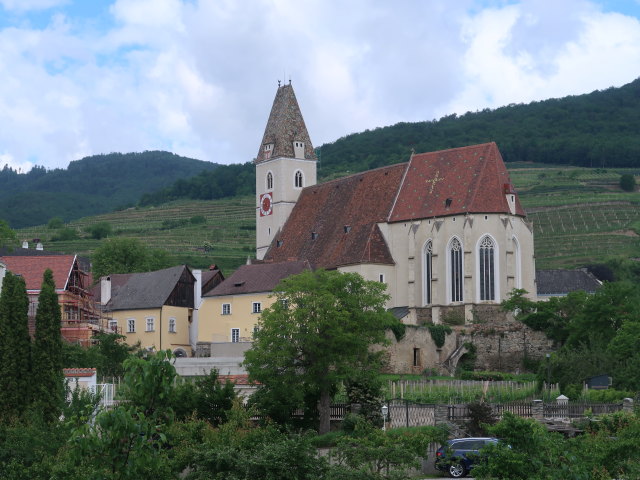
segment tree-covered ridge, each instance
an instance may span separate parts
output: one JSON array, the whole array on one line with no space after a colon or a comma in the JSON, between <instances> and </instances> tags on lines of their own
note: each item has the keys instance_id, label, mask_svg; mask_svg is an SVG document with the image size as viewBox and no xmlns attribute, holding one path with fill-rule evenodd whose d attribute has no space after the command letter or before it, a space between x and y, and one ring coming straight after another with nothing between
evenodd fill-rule
<instances>
[{"instance_id":1,"label":"tree-covered ridge","mask_svg":"<svg viewBox=\"0 0 640 480\"><path fill-rule=\"evenodd\" d=\"M108 212L121 207L135 205L143 194L156 191L173 183L176 179L192 177L203 171L216 169L217 164L183 157L168 152L156 151L148 151L140 153L114 153L87 157L70 163L67 169L48 170L40 166L33 167L28 173L21 174L5 165L0 172L0 218L6 220L14 228L46 223L51 217L59 217L67 221L90 215Z\"/></svg>"},{"instance_id":2,"label":"tree-covered ridge","mask_svg":"<svg viewBox=\"0 0 640 480\"><path fill-rule=\"evenodd\" d=\"M238 196L253 195L255 187L255 166L251 161L243 164L222 165L212 171L203 171L189 179L179 179L172 185L152 193L144 194L139 201L140 206L157 205L171 201L185 198L197 200L212 200Z\"/></svg>"},{"instance_id":3,"label":"tree-covered ridge","mask_svg":"<svg viewBox=\"0 0 640 480\"><path fill-rule=\"evenodd\" d=\"M419 153L458 147L493 141L497 143L505 161L562 164L590 167L640 167L640 79L620 88L611 88L589 94L502 107L495 110L486 109L480 112L469 112L462 116L450 115L437 120L413 123L403 123L352 134L317 148L319 177L322 181L382 166L408 161L412 150ZM213 171L206 171L191 179L180 179L171 186L143 196L139 205L155 205L183 198L206 200L253 194L255 179L255 167L250 161L244 164L224 166Z\"/></svg>"},{"instance_id":4,"label":"tree-covered ridge","mask_svg":"<svg viewBox=\"0 0 640 480\"><path fill-rule=\"evenodd\" d=\"M412 149L416 152L427 152L493 141L497 143L506 162L522 161L561 164L590 167L636 167L640 165L640 78L624 86L587 94L516 105L510 105L493 110L487 109L458 116L453 114L437 120L413 123L403 123L349 135L319 148L320 177L338 176L347 172L351 173L409 160Z\"/></svg>"}]
</instances>

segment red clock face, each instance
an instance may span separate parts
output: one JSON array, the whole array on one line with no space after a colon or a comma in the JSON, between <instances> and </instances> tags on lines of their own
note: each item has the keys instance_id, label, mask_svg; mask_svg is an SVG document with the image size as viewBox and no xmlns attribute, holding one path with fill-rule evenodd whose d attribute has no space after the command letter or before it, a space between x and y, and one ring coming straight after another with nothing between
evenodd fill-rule
<instances>
[{"instance_id":1,"label":"red clock face","mask_svg":"<svg viewBox=\"0 0 640 480\"><path fill-rule=\"evenodd\" d=\"M271 192L260 195L260 216L267 216L272 214L272 195Z\"/></svg>"}]
</instances>

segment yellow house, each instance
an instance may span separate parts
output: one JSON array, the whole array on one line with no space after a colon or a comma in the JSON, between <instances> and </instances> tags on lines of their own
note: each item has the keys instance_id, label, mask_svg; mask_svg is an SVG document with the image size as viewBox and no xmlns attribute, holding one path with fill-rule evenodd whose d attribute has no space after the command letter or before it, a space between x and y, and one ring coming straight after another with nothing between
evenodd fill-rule
<instances>
[{"instance_id":1,"label":"yellow house","mask_svg":"<svg viewBox=\"0 0 640 480\"><path fill-rule=\"evenodd\" d=\"M191 350L190 339L190 330L194 305L195 278L187 266L182 265L152 272L127 274L114 274L101 278L99 292L96 292L106 314L110 316L110 329L126 335L126 342L131 345L138 343L144 348L152 348L158 350L170 349L176 356L188 356Z\"/></svg>"},{"instance_id":2,"label":"yellow house","mask_svg":"<svg viewBox=\"0 0 640 480\"><path fill-rule=\"evenodd\" d=\"M308 262L304 261L243 265L230 276L211 291L203 295L199 316L198 342L217 343L235 343L252 341L254 331L262 310L271 305L275 299L270 297L271 293L282 279L301 272L310 268Z\"/></svg>"}]
</instances>

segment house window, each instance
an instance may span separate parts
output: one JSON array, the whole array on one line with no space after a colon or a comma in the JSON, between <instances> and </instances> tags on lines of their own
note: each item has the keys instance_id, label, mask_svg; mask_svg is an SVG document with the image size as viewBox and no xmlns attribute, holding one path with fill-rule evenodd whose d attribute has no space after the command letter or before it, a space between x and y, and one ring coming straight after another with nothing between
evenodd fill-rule
<instances>
[{"instance_id":1,"label":"house window","mask_svg":"<svg viewBox=\"0 0 640 480\"><path fill-rule=\"evenodd\" d=\"M491 301L495 300L495 266L494 262L495 254L495 246L493 240L487 235L482 238L480 242L478 256L479 254L479 275L480 297L480 301Z\"/></svg>"},{"instance_id":2,"label":"house window","mask_svg":"<svg viewBox=\"0 0 640 480\"><path fill-rule=\"evenodd\" d=\"M175 318L171 318L169 319L168 328L168 332L171 333L176 333L176 320Z\"/></svg>"},{"instance_id":3,"label":"house window","mask_svg":"<svg viewBox=\"0 0 640 480\"><path fill-rule=\"evenodd\" d=\"M424 253L424 301L425 305L430 305L432 302L432 259L433 247L432 242L430 239L425 246Z\"/></svg>"},{"instance_id":4,"label":"house window","mask_svg":"<svg viewBox=\"0 0 640 480\"><path fill-rule=\"evenodd\" d=\"M289 302L288 299L284 298L279 300L282 307L282 309L287 310L289 306Z\"/></svg>"},{"instance_id":5,"label":"house window","mask_svg":"<svg viewBox=\"0 0 640 480\"><path fill-rule=\"evenodd\" d=\"M267 175L266 184L267 182L267 190L269 190L273 189L273 176L271 172L268 172Z\"/></svg>"},{"instance_id":6,"label":"house window","mask_svg":"<svg viewBox=\"0 0 640 480\"><path fill-rule=\"evenodd\" d=\"M127 322L127 333L135 333L136 329L135 328L135 319L128 319Z\"/></svg>"},{"instance_id":7,"label":"house window","mask_svg":"<svg viewBox=\"0 0 640 480\"><path fill-rule=\"evenodd\" d=\"M239 342L239 338L240 330L239 328L232 328L231 331L231 342L233 343L237 343Z\"/></svg>"},{"instance_id":8,"label":"house window","mask_svg":"<svg viewBox=\"0 0 640 480\"><path fill-rule=\"evenodd\" d=\"M449 250L450 266L449 264L450 282L450 290L451 288L450 296L451 302L463 302L463 251L461 243L457 238L454 238L450 243Z\"/></svg>"},{"instance_id":9,"label":"house window","mask_svg":"<svg viewBox=\"0 0 640 480\"><path fill-rule=\"evenodd\" d=\"M259 332L259 328L256 324L253 329L253 334L255 339L256 334Z\"/></svg>"},{"instance_id":10,"label":"house window","mask_svg":"<svg viewBox=\"0 0 640 480\"><path fill-rule=\"evenodd\" d=\"M261 313L261 303L259 302L253 302L252 307L252 313Z\"/></svg>"},{"instance_id":11,"label":"house window","mask_svg":"<svg viewBox=\"0 0 640 480\"><path fill-rule=\"evenodd\" d=\"M303 176L301 171L299 170L295 172L294 183L294 184L296 188L302 188L303 186Z\"/></svg>"},{"instance_id":12,"label":"house window","mask_svg":"<svg viewBox=\"0 0 640 480\"><path fill-rule=\"evenodd\" d=\"M385 278L384 274L380 273L382 274L379 274L379 282L381 283L385 283Z\"/></svg>"},{"instance_id":13,"label":"house window","mask_svg":"<svg viewBox=\"0 0 640 480\"><path fill-rule=\"evenodd\" d=\"M118 325L117 320L109 320L108 325L109 330L112 332L117 332L118 328Z\"/></svg>"},{"instance_id":14,"label":"house window","mask_svg":"<svg viewBox=\"0 0 640 480\"><path fill-rule=\"evenodd\" d=\"M150 317L146 318L146 331L149 332L153 332L154 330L154 319L153 317Z\"/></svg>"},{"instance_id":15,"label":"house window","mask_svg":"<svg viewBox=\"0 0 640 480\"><path fill-rule=\"evenodd\" d=\"M228 303L223 303L222 306L222 315L230 315L231 313L231 305Z\"/></svg>"}]
</instances>

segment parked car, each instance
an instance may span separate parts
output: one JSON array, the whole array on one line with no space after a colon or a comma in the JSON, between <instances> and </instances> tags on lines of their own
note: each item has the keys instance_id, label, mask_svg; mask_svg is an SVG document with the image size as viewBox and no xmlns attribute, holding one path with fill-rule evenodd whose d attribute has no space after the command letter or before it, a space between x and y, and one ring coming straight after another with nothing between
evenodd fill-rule
<instances>
[{"instance_id":1,"label":"parked car","mask_svg":"<svg viewBox=\"0 0 640 480\"><path fill-rule=\"evenodd\" d=\"M471 470L476 462L482 458L481 450L486 446L490 444L497 444L499 440L491 437L473 437L471 438L461 438L449 440L436 451L435 466L437 469L446 473L453 478L460 478L466 476Z\"/></svg>"}]
</instances>

